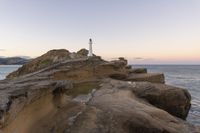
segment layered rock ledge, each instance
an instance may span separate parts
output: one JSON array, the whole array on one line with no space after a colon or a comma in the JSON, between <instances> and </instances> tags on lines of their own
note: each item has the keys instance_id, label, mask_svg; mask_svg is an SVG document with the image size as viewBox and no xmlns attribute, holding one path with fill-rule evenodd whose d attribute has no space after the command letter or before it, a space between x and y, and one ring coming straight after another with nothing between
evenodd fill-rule
<instances>
[{"instance_id":1,"label":"layered rock ledge","mask_svg":"<svg viewBox=\"0 0 200 133\"><path fill-rule=\"evenodd\" d=\"M104 60L97 56L90 58L87 57L87 50L83 49L76 53L72 53L66 50L54 50L26 64L21 68L15 72L10 74L7 79L0 81L0 132L5 133L93 133L200 133L200 128L189 123L185 120L188 114L191 104L191 97L189 93L186 89L171 86L164 84L164 74L149 74L146 69L133 69L127 65L127 61L123 58L109 62ZM43 59L52 61L44 66ZM64 57L60 56L65 54L70 56Z\"/></svg>"}]
</instances>

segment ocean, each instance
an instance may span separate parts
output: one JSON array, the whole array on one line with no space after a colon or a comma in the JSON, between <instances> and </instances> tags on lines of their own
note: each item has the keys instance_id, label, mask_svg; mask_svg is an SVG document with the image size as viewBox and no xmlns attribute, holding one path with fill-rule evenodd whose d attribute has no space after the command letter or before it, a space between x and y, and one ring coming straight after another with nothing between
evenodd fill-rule
<instances>
[{"instance_id":1,"label":"ocean","mask_svg":"<svg viewBox=\"0 0 200 133\"><path fill-rule=\"evenodd\" d=\"M0 65L0 80L5 79L6 76L10 73L16 70L20 67L22 66L20 65Z\"/></svg>"},{"instance_id":2,"label":"ocean","mask_svg":"<svg viewBox=\"0 0 200 133\"><path fill-rule=\"evenodd\" d=\"M153 72L164 73L165 77L166 84L173 85L173 86L182 87L188 89L192 97L192 106L189 113L187 120L188 121L191 123L198 125L200 125L200 65L133 65L133 67L138 68L142 67L148 69L148 72Z\"/></svg>"},{"instance_id":3,"label":"ocean","mask_svg":"<svg viewBox=\"0 0 200 133\"><path fill-rule=\"evenodd\" d=\"M187 119L188 122L198 125L200 125L200 65L133 65L133 67L138 68L142 67L148 69L148 72L153 72L164 73L165 75L166 84L173 85L173 86L182 87L188 89L188 90L192 96L192 106ZM10 72L17 70L20 66L21 65L0 65L0 80L4 79Z\"/></svg>"}]
</instances>

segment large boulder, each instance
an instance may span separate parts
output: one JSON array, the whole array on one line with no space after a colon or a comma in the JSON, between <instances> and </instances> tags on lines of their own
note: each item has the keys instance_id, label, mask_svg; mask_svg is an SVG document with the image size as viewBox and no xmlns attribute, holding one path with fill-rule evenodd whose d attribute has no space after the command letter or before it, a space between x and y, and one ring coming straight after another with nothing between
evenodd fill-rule
<instances>
[{"instance_id":1,"label":"large boulder","mask_svg":"<svg viewBox=\"0 0 200 133\"><path fill-rule=\"evenodd\" d=\"M180 88L162 84L154 84L146 82L137 82L133 83L133 92L140 98L146 99L149 103L168 112L173 115L177 117L181 118L185 120L186 119L191 106L191 96L187 90L185 89Z\"/></svg>"}]
</instances>

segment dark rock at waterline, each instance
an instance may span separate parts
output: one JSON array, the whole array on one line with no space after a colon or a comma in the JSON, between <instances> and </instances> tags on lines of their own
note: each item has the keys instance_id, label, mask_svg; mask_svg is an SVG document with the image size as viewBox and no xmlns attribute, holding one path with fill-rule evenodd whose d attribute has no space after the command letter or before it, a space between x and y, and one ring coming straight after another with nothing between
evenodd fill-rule
<instances>
[{"instance_id":1,"label":"dark rock at waterline","mask_svg":"<svg viewBox=\"0 0 200 133\"><path fill-rule=\"evenodd\" d=\"M143 73L147 73L147 69L145 68L133 68L129 70L130 75L132 73L137 73L135 74L141 73L139 74Z\"/></svg>"},{"instance_id":2,"label":"dark rock at waterline","mask_svg":"<svg viewBox=\"0 0 200 133\"><path fill-rule=\"evenodd\" d=\"M187 116L191 106L191 96L187 90L185 89L175 87L167 85L161 84L153 84L146 82L137 82L139 83L135 83L133 88L133 92L140 98L146 99L149 103L155 106L164 110L177 117L184 119L186 119Z\"/></svg>"}]
</instances>

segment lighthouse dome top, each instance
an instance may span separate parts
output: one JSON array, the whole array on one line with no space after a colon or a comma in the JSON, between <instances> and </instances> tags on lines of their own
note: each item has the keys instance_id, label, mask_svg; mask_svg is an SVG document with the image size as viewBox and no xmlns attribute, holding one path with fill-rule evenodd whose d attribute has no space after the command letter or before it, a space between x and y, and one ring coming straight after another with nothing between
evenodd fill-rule
<instances>
[{"instance_id":1,"label":"lighthouse dome top","mask_svg":"<svg viewBox=\"0 0 200 133\"><path fill-rule=\"evenodd\" d=\"M89 45L91 43L92 45L92 39L90 37L89 41Z\"/></svg>"}]
</instances>

